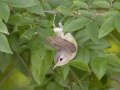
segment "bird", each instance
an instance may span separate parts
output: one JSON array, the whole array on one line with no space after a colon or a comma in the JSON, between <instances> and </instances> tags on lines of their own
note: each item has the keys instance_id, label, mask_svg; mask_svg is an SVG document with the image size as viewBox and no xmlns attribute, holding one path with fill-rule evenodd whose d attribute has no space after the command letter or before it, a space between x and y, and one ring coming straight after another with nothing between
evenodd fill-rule
<instances>
[{"instance_id":1,"label":"bird","mask_svg":"<svg viewBox=\"0 0 120 90\"><path fill-rule=\"evenodd\" d=\"M68 34L64 35L63 28L61 21L59 23L59 27L55 27L55 25L53 29L56 34L57 35L47 38L44 39L51 45L51 46L57 50L57 52L55 56L54 55L54 60L55 66L53 68L54 70L57 66L61 66L66 64L76 56L77 50L77 43L75 39L72 35L71 33L66 33Z\"/></svg>"}]
</instances>

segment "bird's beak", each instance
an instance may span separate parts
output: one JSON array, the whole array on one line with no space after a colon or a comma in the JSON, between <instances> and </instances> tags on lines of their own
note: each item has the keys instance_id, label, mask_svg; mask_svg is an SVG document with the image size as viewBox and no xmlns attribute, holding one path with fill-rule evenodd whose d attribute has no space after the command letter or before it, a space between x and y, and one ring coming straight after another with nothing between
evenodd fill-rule
<instances>
[{"instance_id":1,"label":"bird's beak","mask_svg":"<svg viewBox=\"0 0 120 90\"><path fill-rule=\"evenodd\" d=\"M53 71L57 66L56 64L53 68Z\"/></svg>"}]
</instances>

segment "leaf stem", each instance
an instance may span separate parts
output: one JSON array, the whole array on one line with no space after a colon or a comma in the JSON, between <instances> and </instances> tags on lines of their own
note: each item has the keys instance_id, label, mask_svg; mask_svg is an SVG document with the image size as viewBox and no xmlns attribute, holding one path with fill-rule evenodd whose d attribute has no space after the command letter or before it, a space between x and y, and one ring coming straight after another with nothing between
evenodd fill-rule
<instances>
[{"instance_id":1,"label":"leaf stem","mask_svg":"<svg viewBox=\"0 0 120 90\"><path fill-rule=\"evenodd\" d=\"M9 73L5 75L5 78L4 76L0 82L0 87L4 81L10 76L15 69L15 67L9 72L7 72Z\"/></svg>"},{"instance_id":2,"label":"leaf stem","mask_svg":"<svg viewBox=\"0 0 120 90\"><path fill-rule=\"evenodd\" d=\"M24 61L20 56L21 55L19 55L13 51L13 53L22 63L25 67L29 73L30 76L32 76L32 75L28 67Z\"/></svg>"},{"instance_id":3,"label":"leaf stem","mask_svg":"<svg viewBox=\"0 0 120 90\"><path fill-rule=\"evenodd\" d=\"M80 81L84 80L89 74L90 76L93 71L91 70L81 78Z\"/></svg>"},{"instance_id":4,"label":"leaf stem","mask_svg":"<svg viewBox=\"0 0 120 90\"><path fill-rule=\"evenodd\" d=\"M109 36L112 38L120 45L120 41L112 34L110 32Z\"/></svg>"},{"instance_id":5,"label":"leaf stem","mask_svg":"<svg viewBox=\"0 0 120 90\"><path fill-rule=\"evenodd\" d=\"M10 75L10 78L14 85L16 90L18 90L18 87L16 83Z\"/></svg>"},{"instance_id":6,"label":"leaf stem","mask_svg":"<svg viewBox=\"0 0 120 90\"><path fill-rule=\"evenodd\" d=\"M70 68L71 73L73 74L80 87L82 89L80 90L84 90L83 86L82 85L79 80L79 79L72 69Z\"/></svg>"}]
</instances>

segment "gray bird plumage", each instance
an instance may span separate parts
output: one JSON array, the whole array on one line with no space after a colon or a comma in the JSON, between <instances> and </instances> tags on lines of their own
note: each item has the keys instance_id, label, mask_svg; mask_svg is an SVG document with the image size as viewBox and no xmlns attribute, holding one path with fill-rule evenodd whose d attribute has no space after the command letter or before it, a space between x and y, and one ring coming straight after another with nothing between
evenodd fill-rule
<instances>
[{"instance_id":1,"label":"gray bird plumage","mask_svg":"<svg viewBox=\"0 0 120 90\"><path fill-rule=\"evenodd\" d=\"M61 38L62 37L56 36L54 36L50 38L45 38L46 41L57 50L59 51L62 50L64 51L73 53L76 52L76 48L74 44L66 40Z\"/></svg>"},{"instance_id":2,"label":"gray bird plumage","mask_svg":"<svg viewBox=\"0 0 120 90\"><path fill-rule=\"evenodd\" d=\"M45 38L46 41L54 48L58 51L55 56L54 59L55 64L54 68L58 66L61 66L66 64L75 57L77 50L77 44L73 36L69 33L68 32L65 36L62 30L64 29L62 28L55 28L53 29L56 33L56 35L52 37L48 38Z\"/></svg>"}]
</instances>

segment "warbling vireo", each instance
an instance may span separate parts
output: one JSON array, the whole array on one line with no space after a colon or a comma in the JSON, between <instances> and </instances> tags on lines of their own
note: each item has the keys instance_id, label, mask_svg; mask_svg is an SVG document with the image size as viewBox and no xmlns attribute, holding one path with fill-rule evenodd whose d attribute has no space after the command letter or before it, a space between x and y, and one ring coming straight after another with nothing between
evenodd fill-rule
<instances>
[{"instance_id":1,"label":"warbling vireo","mask_svg":"<svg viewBox=\"0 0 120 90\"><path fill-rule=\"evenodd\" d=\"M65 36L63 32L63 27L61 21L63 20L61 20L59 24L59 27L55 27L55 25L53 29L56 33L56 35L52 37L48 38L45 38L46 41L54 48L58 51L54 57L54 60L55 64L54 68L58 66L61 66L66 64L76 56L77 50L77 45L76 41L73 36L69 33L68 32Z\"/></svg>"}]
</instances>

